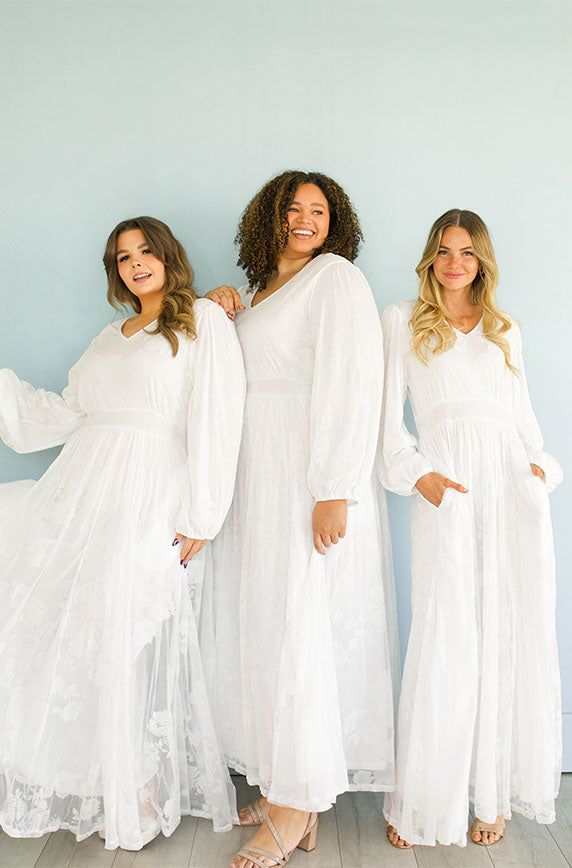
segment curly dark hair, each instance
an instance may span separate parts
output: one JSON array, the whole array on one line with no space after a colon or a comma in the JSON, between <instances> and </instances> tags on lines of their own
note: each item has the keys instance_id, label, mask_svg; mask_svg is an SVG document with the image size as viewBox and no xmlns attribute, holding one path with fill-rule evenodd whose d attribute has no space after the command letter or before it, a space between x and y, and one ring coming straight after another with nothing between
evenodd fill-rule
<instances>
[{"instance_id":1,"label":"curly dark hair","mask_svg":"<svg viewBox=\"0 0 572 868\"><path fill-rule=\"evenodd\" d=\"M302 184L314 184L322 191L329 205L330 215L329 233L322 247L314 255L331 252L340 255L353 262L357 255L363 236L358 217L347 194L339 184L322 173L288 170L267 182L252 199L243 212L234 242L239 246L239 257L237 263L246 273L251 290L264 289L277 264L279 257L287 244L288 232L287 212L298 189Z\"/></svg>"}]
</instances>

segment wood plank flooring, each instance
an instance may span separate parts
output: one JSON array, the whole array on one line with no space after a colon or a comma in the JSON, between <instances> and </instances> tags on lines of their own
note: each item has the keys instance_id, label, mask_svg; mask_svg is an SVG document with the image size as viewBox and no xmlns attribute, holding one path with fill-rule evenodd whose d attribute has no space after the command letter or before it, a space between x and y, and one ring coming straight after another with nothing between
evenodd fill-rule
<instances>
[{"instance_id":1,"label":"wood plank flooring","mask_svg":"<svg viewBox=\"0 0 572 868\"><path fill-rule=\"evenodd\" d=\"M420 847L398 852L386 840L382 815L382 797L376 794L348 793L340 797L335 807L321 818L317 850L309 854L297 850L289 864L294 868L426 868L565 868L572 868L572 774L563 775L555 824L542 826L515 815L508 825L504 839L490 848L469 844L465 847ZM159 837L140 852L106 851L99 836L95 835L78 844L69 832L59 831L37 839L14 839L0 832L0 868L225 868L232 857L249 838L252 831L237 827L227 834L214 834L208 821L186 817L171 838ZM240 805L258 792L247 785L243 778L235 777Z\"/></svg>"}]
</instances>

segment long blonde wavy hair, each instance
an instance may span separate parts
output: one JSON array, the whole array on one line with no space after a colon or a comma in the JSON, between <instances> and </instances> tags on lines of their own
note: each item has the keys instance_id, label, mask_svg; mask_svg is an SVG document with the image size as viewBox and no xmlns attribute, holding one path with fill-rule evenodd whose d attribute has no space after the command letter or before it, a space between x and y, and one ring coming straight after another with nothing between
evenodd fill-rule
<instances>
[{"instance_id":1,"label":"long blonde wavy hair","mask_svg":"<svg viewBox=\"0 0 572 868\"><path fill-rule=\"evenodd\" d=\"M440 248L443 232L449 227L461 227L468 232L479 263L478 271L470 291L471 302L482 309L482 329L484 336L502 350L507 367L515 374L519 370L511 363L509 342L504 336L511 327L511 319L496 305L495 292L498 281L498 268L490 235L484 222L476 213L467 210L451 209L438 218L432 226L421 260L415 269L420 279L419 296L411 317L412 349L423 363L427 364L431 356L451 350L456 341L455 331L447 320L447 313L443 299L443 292L432 267Z\"/></svg>"},{"instance_id":2,"label":"long blonde wavy hair","mask_svg":"<svg viewBox=\"0 0 572 868\"><path fill-rule=\"evenodd\" d=\"M193 304L198 295L193 287L194 275L185 250L167 225L159 220L148 216L142 216L121 221L112 231L107 241L103 257L108 283L107 297L110 304L119 310L127 304L137 313L141 313L141 303L138 297L129 290L118 273L116 254L118 237L125 231L136 229L141 230L151 251L165 266L165 281L163 305L155 328L149 334L162 334L169 341L174 357L177 353L179 345L177 332L181 332L194 340L197 335Z\"/></svg>"}]
</instances>

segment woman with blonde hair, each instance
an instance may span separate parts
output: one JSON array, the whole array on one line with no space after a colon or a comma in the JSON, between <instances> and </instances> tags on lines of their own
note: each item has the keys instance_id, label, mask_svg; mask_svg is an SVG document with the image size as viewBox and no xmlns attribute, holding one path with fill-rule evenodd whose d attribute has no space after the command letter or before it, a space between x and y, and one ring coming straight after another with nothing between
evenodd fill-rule
<instances>
[{"instance_id":1,"label":"woman with blonde hair","mask_svg":"<svg viewBox=\"0 0 572 868\"><path fill-rule=\"evenodd\" d=\"M215 590L217 721L228 763L261 788L262 797L240 812L242 824L260 827L231 863L237 868L285 865L295 847L314 848L318 818L346 790L386 791L394 786L392 665L395 654L395 616L386 515L378 506L373 468L379 428L383 367L382 336L374 298L366 279L353 263L362 237L359 222L347 193L332 179L320 173L287 171L267 182L246 207L238 229L239 260L249 280L239 293L225 286L209 294L235 315L247 373L247 396L244 428L233 504L213 550Z\"/></svg>"},{"instance_id":2,"label":"woman with blonde hair","mask_svg":"<svg viewBox=\"0 0 572 868\"><path fill-rule=\"evenodd\" d=\"M104 327L72 369L63 396L32 387L9 370L0 370L0 436L9 447L23 453L66 444L42 479L29 486L5 487L0 514L0 826L14 837L36 837L60 828L69 830L80 840L98 831L108 848L139 849L160 832L170 836L185 813L211 818L215 829L228 830L236 818L233 789L216 737L203 674L197 632L205 554L202 547L217 534L231 501L242 422L245 377L235 329L213 304L197 297L186 252L165 224L148 216L122 221L109 236L104 256L110 304L131 307L136 315Z\"/></svg>"},{"instance_id":3,"label":"woman with blonde hair","mask_svg":"<svg viewBox=\"0 0 572 868\"><path fill-rule=\"evenodd\" d=\"M542 437L530 403L523 363L521 333L517 324L497 307L495 296L498 274L492 243L484 222L474 212L452 209L435 221L417 271L420 279L419 300L390 306L381 317L387 358L382 429L382 481L389 490L412 497L412 622L398 716L396 790L385 798L389 840L396 846L450 844L465 845L469 803L476 817L469 834L475 844L493 844L502 837L505 822L514 810L541 823L552 823L560 773L560 691L554 615L555 590L554 559L548 493L561 481L560 465L543 450ZM403 404L409 396L420 440L403 425Z\"/></svg>"}]
</instances>

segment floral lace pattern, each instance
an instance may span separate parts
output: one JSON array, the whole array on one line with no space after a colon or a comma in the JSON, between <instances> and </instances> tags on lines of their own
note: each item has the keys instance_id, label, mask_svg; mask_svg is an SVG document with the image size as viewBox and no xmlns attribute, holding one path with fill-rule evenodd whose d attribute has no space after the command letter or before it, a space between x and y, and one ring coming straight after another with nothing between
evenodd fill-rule
<instances>
[{"instance_id":1,"label":"floral lace pattern","mask_svg":"<svg viewBox=\"0 0 572 868\"><path fill-rule=\"evenodd\" d=\"M411 353L409 324L414 302L390 306L383 314L387 375L382 439L384 483L398 493L409 494L420 474L433 470L466 486L466 494L449 489L438 509L415 491L412 503L412 621L400 701L396 759L396 788L385 800L386 819L410 842L423 845L448 844L466 845L468 803L480 819L490 823L515 811L542 823L553 822L561 763L561 718L559 673L555 625L555 571L548 491L563 476L554 458L547 465L546 484L531 475L530 456L542 456L542 436L528 396L519 328L514 322L507 334L513 364L519 369L518 377L508 370L502 352L477 328L467 335L458 332L453 348L423 364ZM420 442L403 425L403 401L409 393Z\"/></svg>"},{"instance_id":2,"label":"floral lace pattern","mask_svg":"<svg viewBox=\"0 0 572 868\"><path fill-rule=\"evenodd\" d=\"M379 503L372 477L381 405L382 345L379 320L371 291L360 271L343 258L328 254L316 257L297 276L262 303L250 309L251 296L245 298L246 310L235 317L249 382L240 458L233 505L213 548L214 589L206 588L203 616L212 608L212 627L202 622L204 657L208 662L220 733L229 765L244 773L277 803L308 811L326 811L340 793L347 789L388 790L394 786L393 754L394 686L396 671L396 624L390 549L380 525L386 520L383 494ZM311 524L315 501L336 498L351 500L346 537L322 557L314 551Z\"/></svg>"},{"instance_id":3,"label":"floral lace pattern","mask_svg":"<svg viewBox=\"0 0 572 868\"><path fill-rule=\"evenodd\" d=\"M105 328L74 368L63 396L34 389L10 372L0 372L0 436L15 448L34 449L65 442L62 452L39 481L0 502L0 825L12 836L38 836L61 827L70 830L80 839L100 830L108 847L141 848L159 829L170 835L184 813L211 818L215 829L228 830L236 818L235 795L217 739L206 689L197 634L205 560L203 552L186 572L179 564L179 548L171 546L183 501L188 519L208 537L218 530L231 497L242 414L243 385L240 350L232 325L212 303L197 301L197 341L182 339L176 358L164 338L141 333L126 341L117 323Z\"/></svg>"}]
</instances>

